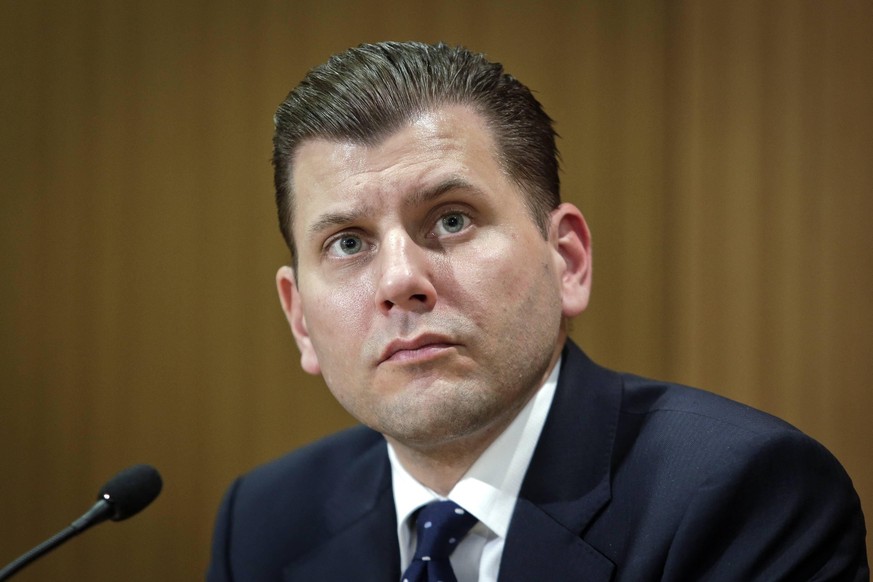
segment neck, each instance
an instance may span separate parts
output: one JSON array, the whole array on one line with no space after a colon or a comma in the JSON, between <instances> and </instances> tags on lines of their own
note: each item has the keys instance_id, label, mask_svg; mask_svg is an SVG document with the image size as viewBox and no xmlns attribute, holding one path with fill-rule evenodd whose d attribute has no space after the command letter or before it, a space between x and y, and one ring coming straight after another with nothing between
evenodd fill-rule
<instances>
[{"instance_id":1,"label":"neck","mask_svg":"<svg viewBox=\"0 0 873 582\"><path fill-rule=\"evenodd\" d=\"M515 416L514 413L509 421L492 427L480 434L433 446L423 446L418 443L411 445L386 435L386 440L391 443L401 464L416 480L445 498L473 464L508 425Z\"/></svg>"},{"instance_id":2,"label":"neck","mask_svg":"<svg viewBox=\"0 0 873 582\"><path fill-rule=\"evenodd\" d=\"M475 462L506 429L530 400L539 390L550 374L560 354L560 348L555 353L536 389L531 391L527 398L478 431L450 441L431 444L418 442L410 443L385 435L386 440L392 445L399 461L412 477L441 496L447 496Z\"/></svg>"}]
</instances>

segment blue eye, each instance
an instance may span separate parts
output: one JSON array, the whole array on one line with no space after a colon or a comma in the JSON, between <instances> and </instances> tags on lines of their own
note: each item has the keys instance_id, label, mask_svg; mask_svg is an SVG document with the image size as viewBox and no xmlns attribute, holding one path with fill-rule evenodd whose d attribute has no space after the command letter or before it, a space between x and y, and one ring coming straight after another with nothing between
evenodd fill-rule
<instances>
[{"instance_id":1,"label":"blue eye","mask_svg":"<svg viewBox=\"0 0 873 582\"><path fill-rule=\"evenodd\" d=\"M466 227L470 219L465 215L461 213L455 212L443 216L439 221L437 229L450 234L458 233Z\"/></svg>"},{"instance_id":2,"label":"blue eye","mask_svg":"<svg viewBox=\"0 0 873 582\"><path fill-rule=\"evenodd\" d=\"M332 242L329 248L330 254L348 256L358 254L363 248L363 241L358 236L348 235L344 235Z\"/></svg>"}]
</instances>

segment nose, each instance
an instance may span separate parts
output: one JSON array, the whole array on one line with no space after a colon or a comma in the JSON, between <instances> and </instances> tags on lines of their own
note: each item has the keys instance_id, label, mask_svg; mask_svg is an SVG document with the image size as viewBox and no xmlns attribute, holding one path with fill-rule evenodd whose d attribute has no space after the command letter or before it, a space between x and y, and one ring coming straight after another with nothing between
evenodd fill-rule
<instances>
[{"instance_id":1,"label":"nose","mask_svg":"<svg viewBox=\"0 0 873 582\"><path fill-rule=\"evenodd\" d=\"M385 314L397 309L420 313L432 310L436 300L436 290L431 278L430 263L426 249L422 248L404 232L392 233L383 240L378 259L380 267L378 284L375 299L378 308Z\"/></svg>"}]
</instances>

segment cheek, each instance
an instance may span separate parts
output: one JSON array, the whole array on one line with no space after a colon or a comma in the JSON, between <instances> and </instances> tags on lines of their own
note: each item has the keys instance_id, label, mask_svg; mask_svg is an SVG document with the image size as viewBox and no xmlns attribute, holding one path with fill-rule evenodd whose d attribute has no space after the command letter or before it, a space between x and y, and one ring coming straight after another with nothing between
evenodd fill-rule
<instances>
[{"instance_id":1,"label":"cheek","mask_svg":"<svg viewBox=\"0 0 873 582\"><path fill-rule=\"evenodd\" d=\"M329 368L339 363L351 361L351 353L356 353L362 340L367 332L366 318L369 311L368 307L372 304L371 295L364 285L344 284L326 286L317 290L307 297L305 312L308 329L312 342L323 368Z\"/></svg>"},{"instance_id":2,"label":"cheek","mask_svg":"<svg viewBox=\"0 0 873 582\"><path fill-rule=\"evenodd\" d=\"M547 253L539 251L545 248L542 240L529 240L524 237L517 237L492 235L484 238L463 253L452 258L452 283L457 293L456 299L467 313L473 316L478 312L489 313L495 311L514 312L529 301L532 293L538 292L548 280L548 266Z\"/></svg>"}]
</instances>

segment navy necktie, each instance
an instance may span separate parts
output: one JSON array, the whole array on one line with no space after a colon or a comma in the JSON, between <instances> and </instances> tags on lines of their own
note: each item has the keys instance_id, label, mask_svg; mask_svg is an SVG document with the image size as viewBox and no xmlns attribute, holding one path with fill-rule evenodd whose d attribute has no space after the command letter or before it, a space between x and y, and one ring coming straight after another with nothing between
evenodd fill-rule
<instances>
[{"instance_id":1,"label":"navy necktie","mask_svg":"<svg viewBox=\"0 0 873 582\"><path fill-rule=\"evenodd\" d=\"M476 517L468 513L454 502L446 500L430 503L422 508L417 517L417 544L415 556L403 576L403 582L458 582L450 565L449 557L460 541L478 521Z\"/></svg>"}]
</instances>

